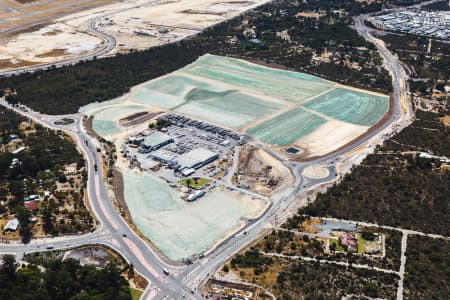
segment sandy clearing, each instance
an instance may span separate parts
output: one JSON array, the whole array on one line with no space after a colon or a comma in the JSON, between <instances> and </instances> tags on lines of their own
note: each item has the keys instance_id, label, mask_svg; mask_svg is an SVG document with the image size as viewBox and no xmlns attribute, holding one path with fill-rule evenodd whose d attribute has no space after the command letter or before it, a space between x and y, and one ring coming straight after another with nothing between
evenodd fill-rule
<instances>
[{"instance_id":1,"label":"sandy clearing","mask_svg":"<svg viewBox=\"0 0 450 300\"><path fill-rule=\"evenodd\" d=\"M314 156L321 156L331 152L347 144L371 129L367 126L361 126L336 120L311 110L311 113L322 116L327 122L308 135L294 142L291 146L296 146L302 149L301 158L306 158ZM157 81L170 76L179 76L201 81L214 86L229 89L239 90L241 93L284 105L283 107L266 116L260 118L254 121L252 125L259 123L263 120L272 118L272 117L292 108L298 106L306 110L302 105L297 105L272 97L259 95L257 91L252 91L248 89L227 84L195 75L187 74L181 69L155 79L141 83L131 88L130 93L126 94L121 98L125 101L118 104L110 105L105 105L110 107L117 106L138 104L146 107L145 110L152 111L167 111L166 109L162 109L157 105L138 103L134 101L135 94L152 81ZM282 157L286 157L285 147L276 147L272 145L266 144L266 146L277 152ZM112 140L119 140L135 131L134 127L129 129L117 136L112 137ZM223 127L225 126L211 121L206 122ZM101 105L92 110L94 111L106 107ZM242 133L242 128L235 128L234 130ZM182 116L187 114L180 113ZM344 88L352 88L345 86ZM334 88L331 88L328 92ZM354 90L361 91L359 89Z\"/></svg>"},{"instance_id":2,"label":"sandy clearing","mask_svg":"<svg viewBox=\"0 0 450 300\"><path fill-rule=\"evenodd\" d=\"M181 76L192 79L200 81L229 90L238 90L243 94L258 98L279 104L284 106L288 106L292 107L296 106L295 103L287 101L282 99L267 95L250 88L240 87L242 86L236 86L223 82L205 77L195 75L183 72L184 67L183 69L178 70L173 73L167 75L174 75ZM186 69L193 64L195 64L195 62L185 67Z\"/></svg>"},{"instance_id":3,"label":"sandy clearing","mask_svg":"<svg viewBox=\"0 0 450 300\"><path fill-rule=\"evenodd\" d=\"M106 13L111 13L115 11L119 11L138 5L143 5L149 2L149 0L127 0L123 1L117 2L97 7L71 14L57 19L56 22L61 22L67 24L71 26L77 27L82 25L90 19L100 16Z\"/></svg>"},{"instance_id":4,"label":"sandy clearing","mask_svg":"<svg viewBox=\"0 0 450 300\"><path fill-rule=\"evenodd\" d=\"M0 60L10 60L13 64L15 60L20 67L20 61L25 61L37 63L45 63L52 62L61 58L65 59L78 56L95 50L102 44L102 40L89 34L83 33L72 27L59 23L46 26L34 32L29 32L20 34L14 38L10 39L7 43L0 45ZM61 55L54 55L54 50L61 50Z\"/></svg>"},{"instance_id":5,"label":"sandy clearing","mask_svg":"<svg viewBox=\"0 0 450 300\"><path fill-rule=\"evenodd\" d=\"M444 117L440 119L445 126L450 126L450 115L448 115L444 116Z\"/></svg>"},{"instance_id":6,"label":"sandy clearing","mask_svg":"<svg viewBox=\"0 0 450 300\"><path fill-rule=\"evenodd\" d=\"M300 12L295 15L298 17L303 17L319 19L321 15L322 14L316 13L318 12L308 11L303 11L305 12Z\"/></svg>"},{"instance_id":7,"label":"sandy clearing","mask_svg":"<svg viewBox=\"0 0 450 300\"><path fill-rule=\"evenodd\" d=\"M289 169L278 160L265 151L261 149L259 149L254 152L254 159L256 159L264 163L264 164L272 167L271 174L271 175L276 176L281 176L286 183L286 184L290 184L291 183L293 178L292 177L290 172Z\"/></svg>"},{"instance_id":8,"label":"sandy clearing","mask_svg":"<svg viewBox=\"0 0 450 300\"><path fill-rule=\"evenodd\" d=\"M351 124L335 120L331 120L322 125L316 130L310 134L295 142L295 145L301 148L307 149L309 153L315 156L320 156L330 152L346 144L367 131L369 127Z\"/></svg>"},{"instance_id":9,"label":"sandy clearing","mask_svg":"<svg viewBox=\"0 0 450 300\"><path fill-rule=\"evenodd\" d=\"M328 169L320 165L312 165L308 167L303 171L303 175L307 177L315 179L319 179L327 177L329 174L329 173Z\"/></svg>"},{"instance_id":10,"label":"sandy clearing","mask_svg":"<svg viewBox=\"0 0 450 300\"><path fill-rule=\"evenodd\" d=\"M109 0L80 0L75 3L58 0L30 5L22 10L5 14L0 11L0 30L11 30L11 33L0 35L2 42L0 49L0 60L6 61L0 66L1 70L23 67L25 62L29 65L57 62L94 52L105 42L101 39L89 33L87 22L98 17L93 27L111 35L116 39L116 47L110 52L103 56L110 56L122 52L127 52L134 49L141 50L181 40L189 36L194 35L208 27L233 17L243 12L268 2L268 0L250 0L246 1L226 0L164 0L160 1L144 0L127 0L113 3ZM64 49L61 55L55 55L54 49ZM42 24L49 24L36 31L33 26L42 26ZM58 30L50 31L57 26ZM35 11L31 8L35 6Z\"/></svg>"},{"instance_id":11,"label":"sandy clearing","mask_svg":"<svg viewBox=\"0 0 450 300\"><path fill-rule=\"evenodd\" d=\"M127 24L123 24L114 28L110 27L103 28L100 26L96 26L104 32L115 37L117 45L107 56L113 55L119 53L127 52L131 50L142 50L153 47L163 45L168 43L180 41L186 37L191 36L199 32L200 31L163 26L156 26L149 24L145 26L128 27ZM142 35L136 35L135 32L142 32Z\"/></svg>"},{"instance_id":12,"label":"sandy clearing","mask_svg":"<svg viewBox=\"0 0 450 300\"><path fill-rule=\"evenodd\" d=\"M276 186L272 193L278 190L282 190L293 183L293 177L288 168L278 160L262 149L257 149L253 154L253 159L261 161L264 164L273 167L269 175L273 177L278 177L282 178L281 185ZM252 162L250 161L249 165L251 166Z\"/></svg>"}]
</instances>

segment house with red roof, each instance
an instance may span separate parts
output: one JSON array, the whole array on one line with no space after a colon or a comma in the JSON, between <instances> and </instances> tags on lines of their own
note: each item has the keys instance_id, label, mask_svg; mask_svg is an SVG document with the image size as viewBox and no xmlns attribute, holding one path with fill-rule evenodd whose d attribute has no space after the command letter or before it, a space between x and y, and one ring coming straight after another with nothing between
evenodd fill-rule
<instances>
[{"instance_id":1,"label":"house with red roof","mask_svg":"<svg viewBox=\"0 0 450 300\"><path fill-rule=\"evenodd\" d=\"M343 232L340 237L341 243L344 246L346 246L350 248L356 248L357 246L357 240L355 234L351 232Z\"/></svg>"},{"instance_id":2,"label":"house with red roof","mask_svg":"<svg viewBox=\"0 0 450 300\"><path fill-rule=\"evenodd\" d=\"M28 201L24 202L24 206L27 210L32 211L38 210L39 208L36 201L32 200L33 201Z\"/></svg>"}]
</instances>

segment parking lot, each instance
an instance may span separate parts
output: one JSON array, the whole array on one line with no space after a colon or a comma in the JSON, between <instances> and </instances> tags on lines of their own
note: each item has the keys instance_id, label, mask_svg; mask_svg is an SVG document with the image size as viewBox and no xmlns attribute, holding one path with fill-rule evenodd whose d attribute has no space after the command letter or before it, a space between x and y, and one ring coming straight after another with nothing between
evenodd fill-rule
<instances>
[{"instance_id":1,"label":"parking lot","mask_svg":"<svg viewBox=\"0 0 450 300\"><path fill-rule=\"evenodd\" d=\"M129 144L125 145L124 150L131 161L132 168L136 166L144 170L152 170L159 176L172 183L177 184L180 178L184 177L182 173L177 169L178 163L183 157L194 150L205 149L218 155L217 161L223 160L240 141L240 135L230 130L222 128L202 122L192 120L183 116L172 114L161 117L172 124L159 130L172 137L174 141L149 152L143 152L140 146ZM223 170L211 161L206 163L189 175L199 177L212 178ZM144 138L158 130L148 130L133 138Z\"/></svg>"}]
</instances>

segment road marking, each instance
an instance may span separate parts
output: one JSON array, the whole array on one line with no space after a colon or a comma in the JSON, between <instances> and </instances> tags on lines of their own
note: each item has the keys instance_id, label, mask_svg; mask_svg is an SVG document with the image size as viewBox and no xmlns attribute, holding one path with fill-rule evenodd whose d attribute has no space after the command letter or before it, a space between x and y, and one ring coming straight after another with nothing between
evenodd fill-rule
<instances>
[{"instance_id":1,"label":"road marking","mask_svg":"<svg viewBox=\"0 0 450 300\"><path fill-rule=\"evenodd\" d=\"M160 272L157 271L147 262L142 253L133 241L127 238L123 239L127 246L139 261L146 269L147 270L159 280L162 281L163 277L161 276Z\"/></svg>"},{"instance_id":2,"label":"road marking","mask_svg":"<svg viewBox=\"0 0 450 300\"><path fill-rule=\"evenodd\" d=\"M153 289L148 296L147 294L145 299L154 299L157 295L158 294L158 290L157 289Z\"/></svg>"},{"instance_id":3,"label":"road marking","mask_svg":"<svg viewBox=\"0 0 450 300\"><path fill-rule=\"evenodd\" d=\"M96 194L100 208L102 211L106 218L115 230L118 230L118 227L116 223L107 212L103 203L102 199L100 195L99 186L99 176L97 175L95 175L95 188Z\"/></svg>"}]
</instances>

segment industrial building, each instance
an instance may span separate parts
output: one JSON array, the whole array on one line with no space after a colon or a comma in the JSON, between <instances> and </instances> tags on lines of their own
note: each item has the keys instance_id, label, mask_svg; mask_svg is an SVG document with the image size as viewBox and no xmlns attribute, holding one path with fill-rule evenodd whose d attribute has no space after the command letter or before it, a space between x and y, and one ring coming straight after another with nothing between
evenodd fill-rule
<instances>
[{"instance_id":1,"label":"industrial building","mask_svg":"<svg viewBox=\"0 0 450 300\"><path fill-rule=\"evenodd\" d=\"M144 138L141 144L141 152L145 153L149 152L154 151L166 145L174 142L173 138L167 134L157 131L152 133Z\"/></svg>"},{"instance_id":2,"label":"industrial building","mask_svg":"<svg viewBox=\"0 0 450 300\"><path fill-rule=\"evenodd\" d=\"M411 11L395 12L385 15L374 17L370 19L371 23L376 27L382 30L388 30L420 35L442 39L450 39L450 12L444 11L439 11L433 12L418 10L413 10Z\"/></svg>"},{"instance_id":3,"label":"industrial building","mask_svg":"<svg viewBox=\"0 0 450 300\"><path fill-rule=\"evenodd\" d=\"M142 136L138 136L136 137L131 137L128 139L128 143L133 145L140 146L144 139L144 137Z\"/></svg>"},{"instance_id":4,"label":"industrial building","mask_svg":"<svg viewBox=\"0 0 450 300\"><path fill-rule=\"evenodd\" d=\"M178 156L172 152L163 149L159 149L149 154L149 158L150 157L156 161L157 161L161 162L170 166L176 164Z\"/></svg>"},{"instance_id":5,"label":"industrial building","mask_svg":"<svg viewBox=\"0 0 450 300\"><path fill-rule=\"evenodd\" d=\"M177 170L181 172L186 171L191 169L193 170L198 169L207 164L210 163L219 158L218 153L213 152L209 150L202 148L196 148L180 156L178 160L178 165Z\"/></svg>"}]
</instances>

